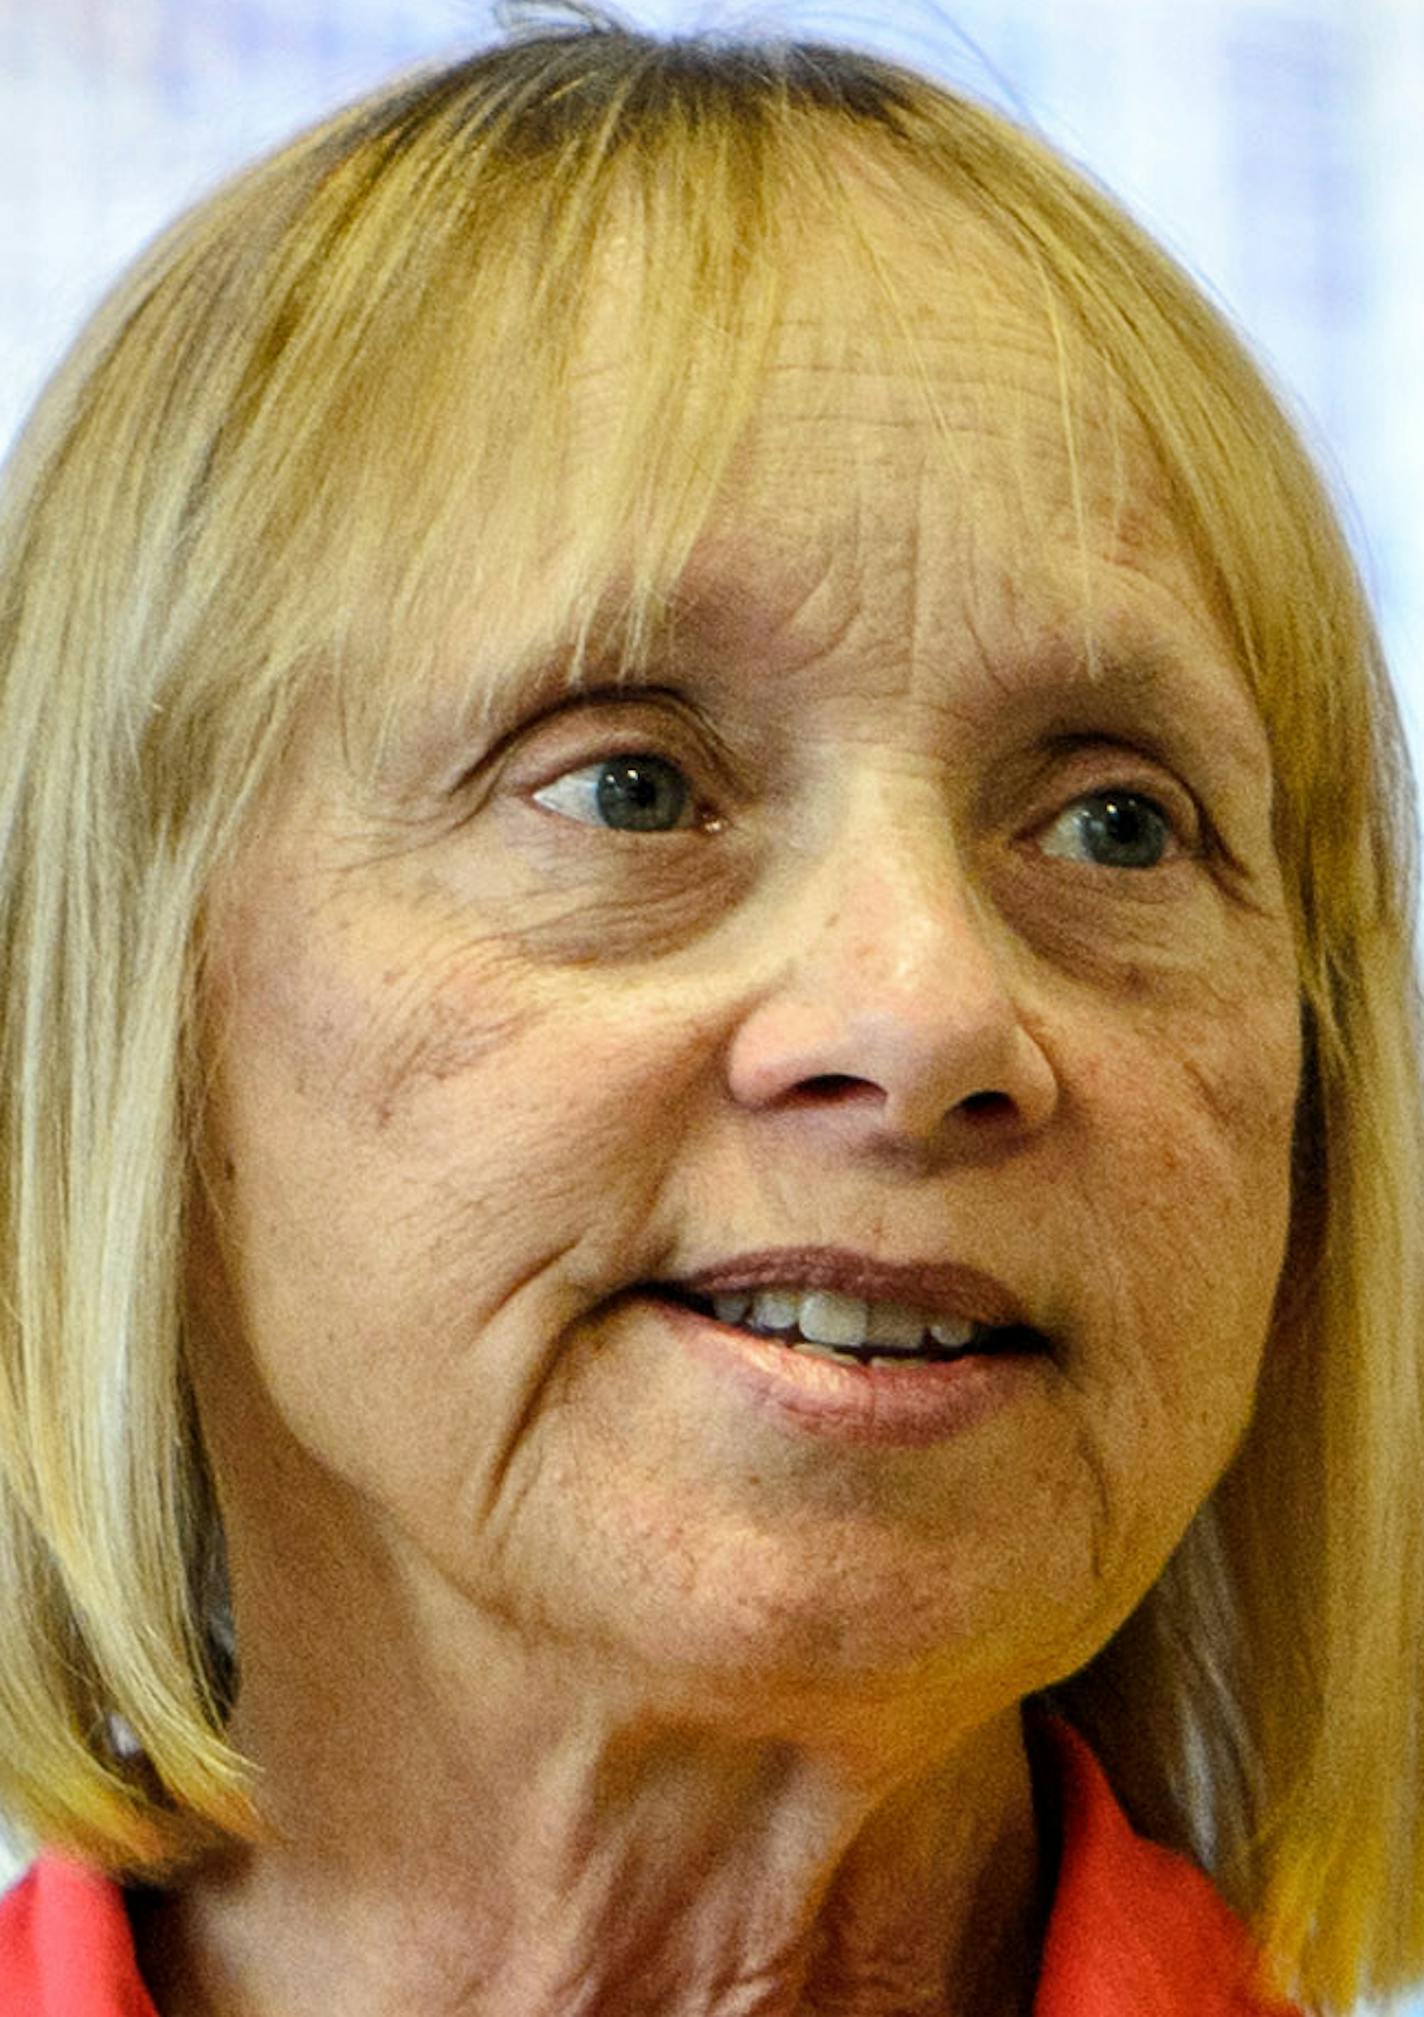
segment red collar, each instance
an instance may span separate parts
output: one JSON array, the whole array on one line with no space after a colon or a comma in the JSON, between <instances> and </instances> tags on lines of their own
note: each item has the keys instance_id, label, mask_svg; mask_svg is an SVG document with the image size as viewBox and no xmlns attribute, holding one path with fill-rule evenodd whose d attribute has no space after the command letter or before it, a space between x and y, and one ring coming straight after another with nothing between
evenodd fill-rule
<instances>
[{"instance_id":1,"label":"red collar","mask_svg":"<svg viewBox=\"0 0 1424 2017\"><path fill-rule=\"evenodd\" d=\"M1062 1835L1058 1873L1033 2017L1289 2017L1289 2007L1253 1993L1254 1955L1243 1928L1192 1863L1135 1835L1087 1744L1065 1724L1047 1719L1040 1725ZM46 1855L0 1903L0 2017L157 2017L138 1972L123 1894L118 1886L76 1863Z\"/></svg>"},{"instance_id":2,"label":"red collar","mask_svg":"<svg viewBox=\"0 0 1424 2017\"><path fill-rule=\"evenodd\" d=\"M140 1979L123 1894L119 1886L78 1863L46 1854L0 1903L0 2017L156 2017L155 2009Z\"/></svg>"},{"instance_id":3,"label":"red collar","mask_svg":"<svg viewBox=\"0 0 1424 2017\"><path fill-rule=\"evenodd\" d=\"M1056 1771L1061 1829L1060 1860L1033 2017L1299 2017L1292 2006L1272 1999L1256 1986L1258 1960L1244 1927L1193 1863L1133 1832L1087 1742L1064 1722L1046 1718L1038 1725Z\"/></svg>"}]
</instances>

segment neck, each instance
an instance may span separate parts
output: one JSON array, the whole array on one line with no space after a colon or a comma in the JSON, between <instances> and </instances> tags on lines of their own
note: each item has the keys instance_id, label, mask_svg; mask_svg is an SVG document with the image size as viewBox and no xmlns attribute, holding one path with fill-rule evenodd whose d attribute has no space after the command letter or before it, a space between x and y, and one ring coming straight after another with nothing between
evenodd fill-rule
<instances>
[{"instance_id":1,"label":"neck","mask_svg":"<svg viewBox=\"0 0 1424 2017\"><path fill-rule=\"evenodd\" d=\"M216 1859L136 1915L141 1961L162 2017L295 2017L318 2007L336 2017L494 2017L991 2017L1029 2012L1043 1918L1030 1777L1018 1713L1005 1711L939 1742L890 1701L875 1704L876 1744L857 1738L855 1719L764 1698L754 1719L638 1705L627 1678L501 1645L486 1629L478 1660L447 1662L447 1674L401 1655L392 1638L349 1647L320 1690L291 1691L292 1642L246 1663L235 1740L258 1762L270 1840Z\"/></svg>"}]
</instances>

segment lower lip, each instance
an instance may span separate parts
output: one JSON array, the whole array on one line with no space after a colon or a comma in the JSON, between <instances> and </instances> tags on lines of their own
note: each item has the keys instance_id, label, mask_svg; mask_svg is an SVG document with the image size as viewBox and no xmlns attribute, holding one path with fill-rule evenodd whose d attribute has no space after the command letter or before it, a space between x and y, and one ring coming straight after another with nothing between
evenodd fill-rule
<instances>
[{"instance_id":1,"label":"lower lip","mask_svg":"<svg viewBox=\"0 0 1424 2017\"><path fill-rule=\"evenodd\" d=\"M993 1418L1042 1381L1046 1354L1029 1352L971 1356L953 1361L926 1361L913 1365L838 1363L719 1322L681 1304L655 1299L653 1304L694 1358L787 1430L861 1446L916 1447L945 1441Z\"/></svg>"}]
</instances>

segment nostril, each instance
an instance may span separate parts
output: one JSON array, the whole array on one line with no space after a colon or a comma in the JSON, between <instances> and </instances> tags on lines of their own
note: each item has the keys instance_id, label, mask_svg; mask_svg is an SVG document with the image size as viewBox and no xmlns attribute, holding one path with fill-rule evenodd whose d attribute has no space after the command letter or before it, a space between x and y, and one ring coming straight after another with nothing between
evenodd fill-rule
<instances>
[{"instance_id":1,"label":"nostril","mask_svg":"<svg viewBox=\"0 0 1424 2017\"><path fill-rule=\"evenodd\" d=\"M981 1091L966 1096L959 1104L959 1111L966 1117L973 1120L992 1120L1012 1112L1015 1104L1007 1094L997 1091Z\"/></svg>"},{"instance_id":2,"label":"nostril","mask_svg":"<svg viewBox=\"0 0 1424 2017\"><path fill-rule=\"evenodd\" d=\"M877 1090L864 1079L846 1074L823 1074L806 1078L794 1088L793 1098L798 1102L813 1103L844 1103L868 1093L878 1098Z\"/></svg>"},{"instance_id":3,"label":"nostril","mask_svg":"<svg viewBox=\"0 0 1424 2017\"><path fill-rule=\"evenodd\" d=\"M848 1074L820 1074L803 1079L793 1090L790 1097L793 1104L849 1104L867 1097L878 1100L882 1096L878 1088L864 1078ZM982 1090L969 1094L957 1103L957 1111L971 1121L989 1123L1015 1112L1015 1103L1008 1094L995 1090Z\"/></svg>"},{"instance_id":4,"label":"nostril","mask_svg":"<svg viewBox=\"0 0 1424 2017\"><path fill-rule=\"evenodd\" d=\"M863 1086L865 1082L847 1074L824 1074L808 1079L805 1083L805 1090L816 1092L823 1096L838 1097L853 1089Z\"/></svg>"}]
</instances>

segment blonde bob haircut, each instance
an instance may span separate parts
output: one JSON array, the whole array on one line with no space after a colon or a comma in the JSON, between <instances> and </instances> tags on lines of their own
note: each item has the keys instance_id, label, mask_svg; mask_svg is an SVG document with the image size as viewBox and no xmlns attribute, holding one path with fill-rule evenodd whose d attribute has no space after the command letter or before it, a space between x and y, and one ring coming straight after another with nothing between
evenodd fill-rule
<instances>
[{"instance_id":1,"label":"blonde bob haircut","mask_svg":"<svg viewBox=\"0 0 1424 2017\"><path fill-rule=\"evenodd\" d=\"M572 680L618 586L618 648L630 665L651 648L743 431L809 234L914 365L915 320L897 296L895 244L874 221L899 205L946 285L990 245L1058 346L1068 451L1110 394L1150 450L1169 508L1256 700L1274 751L1276 832L1296 933L1307 1064L1299 1100L1292 1238L1254 1419L1234 1461L1136 1615L1051 1701L1087 1734L1139 1828L1194 1855L1252 1924L1277 1982L1324 2009L1424 1973L1420 1670L1424 1640L1420 1110L1408 766L1369 614L1326 494L1281 408L1228 326L1177 267L1083 176L1003 118L891 64L823 45L652 39L576 10L357 104L241 176L177 224L109 300L46 394L12 462L0 534L0 919L5 967L0 1185L0 1800L21 1840L64 1848L128 1877L169 1878L214 1838L260 1834L251 1771L224 1737L231 1682L210 1616L220 1537L184 1367L184 1247L194 1183L204 894L255 818L309 702L336 697L355 762L378 764L399 710L450 668L450 638L494 629L510 676L561 648ZM619 261L618 346L635 364L610 438L580 455L567 415Z\"/></svg>"}]
</instances>

